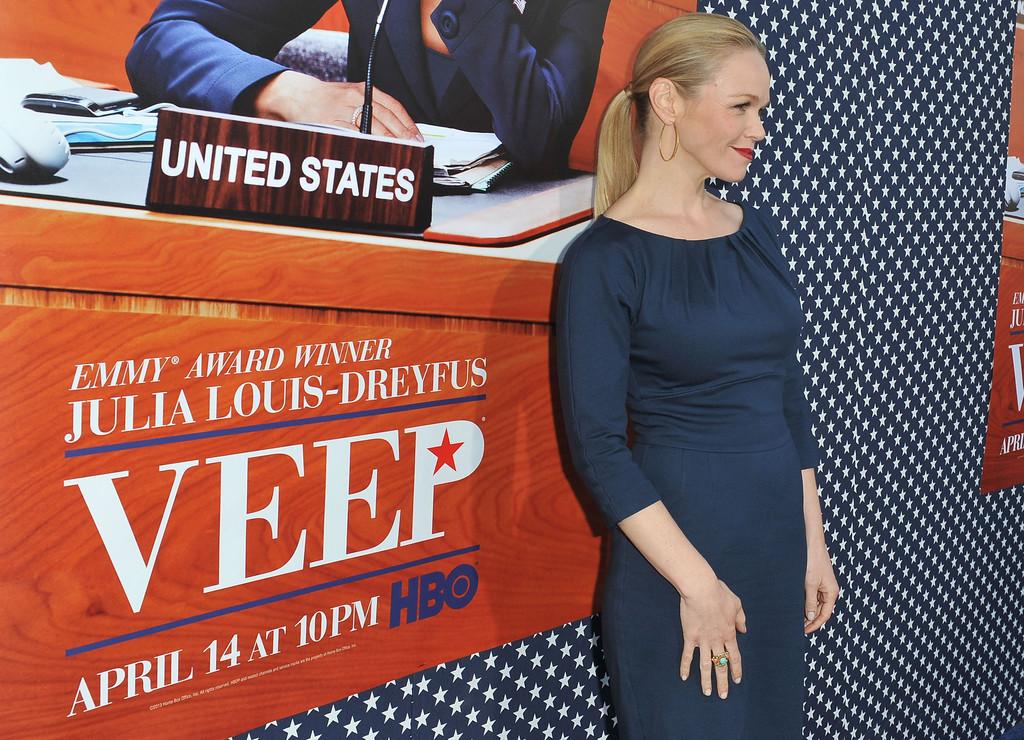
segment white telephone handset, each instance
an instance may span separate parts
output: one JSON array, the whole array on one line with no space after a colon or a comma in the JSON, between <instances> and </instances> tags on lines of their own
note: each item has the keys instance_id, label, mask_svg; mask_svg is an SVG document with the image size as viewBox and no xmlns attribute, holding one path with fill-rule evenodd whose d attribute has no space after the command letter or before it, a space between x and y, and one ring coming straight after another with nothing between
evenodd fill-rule
<instances>
[{"instance_id":1,"label":"white telephone handset","mask_svg":"<svg viewBox=\"0 0 1024 740\"><path fill-rule=\"evenodd\" d=\"M68 163L70 156L70 148L64 135L44 115L18 107L11 107L0 110L0 171L10 176L27 179L47 177L54 174Z\"/></svg>"}]
</instances>

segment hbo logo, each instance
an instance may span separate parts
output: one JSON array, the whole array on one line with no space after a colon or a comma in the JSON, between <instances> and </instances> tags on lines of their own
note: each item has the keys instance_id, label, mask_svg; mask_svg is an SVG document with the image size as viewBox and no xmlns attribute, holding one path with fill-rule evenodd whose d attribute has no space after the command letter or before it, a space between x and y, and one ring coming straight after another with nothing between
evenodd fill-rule
<instances>
[{"instance_id":1,"label":"hbo logo","mask_svg":"<svg viewBox=\"0 0 1024 740\"><path fill-rule=\"evenodd\" d=\"M407 623L436 616L446 605L451 608L458 609L465 607L473 598L478 588L478 575L476 569L468 564L460 564L446 575L442 572L432 572L410 579L407 583L399 581L392 583L390 628L400 626L403 622Z\"/></svg>"}]
</instances>

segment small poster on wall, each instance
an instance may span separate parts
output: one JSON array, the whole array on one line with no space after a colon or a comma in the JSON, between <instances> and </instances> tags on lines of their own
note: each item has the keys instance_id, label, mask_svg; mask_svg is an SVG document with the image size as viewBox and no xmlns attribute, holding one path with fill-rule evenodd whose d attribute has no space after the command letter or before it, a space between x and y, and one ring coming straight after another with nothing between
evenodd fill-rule
<instances>
[{"instance_id":1,"label":"small poster on wall","mask_svg":"<svg viewBox=\"0 0 1024 740\"><path fill-rule=\"evenodd\" d=\"M983 494L1024 483L1024 363L1022 359L1024 347L1024 203L1021 198L1024 187L1024 4L1018 3L1014 48L1009 133L1003 200L1003 246L1000 264L998 298L994 332L992 363L992 386L980 489Z\"/></svg>"}]
</instances>

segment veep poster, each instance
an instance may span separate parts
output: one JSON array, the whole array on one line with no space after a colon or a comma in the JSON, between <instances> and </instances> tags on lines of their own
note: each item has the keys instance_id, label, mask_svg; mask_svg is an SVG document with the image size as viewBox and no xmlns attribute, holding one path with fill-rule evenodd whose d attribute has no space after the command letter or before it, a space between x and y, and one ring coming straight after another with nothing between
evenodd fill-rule
<instances>
[{"instance_id":1,"label":"veep poster","mask_svg":"<svg viewBox=\"0 0 1024 740\"><path fill-rule=\"evenodd\" d=\"M999 289L994 336L992 384L983 468L980 488L983 493L997 490L1024 482L1024 364L1021 357L1024 344L1024 205L1021 201L1021 191L1024 186L1024 79L1024 10L1019 3L1014 48L1008 150L1005 175L1003 234L1003 247L1000 265Z\"/></svg>"}]
</instances>

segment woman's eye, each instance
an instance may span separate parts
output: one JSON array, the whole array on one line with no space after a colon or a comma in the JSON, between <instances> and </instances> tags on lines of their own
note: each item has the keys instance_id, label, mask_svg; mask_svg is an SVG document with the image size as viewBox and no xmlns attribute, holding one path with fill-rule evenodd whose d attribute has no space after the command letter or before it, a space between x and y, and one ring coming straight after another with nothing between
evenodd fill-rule
<instances>
[{"instance_id":1,"label":"woman's eye","mask_svg":"<svg viewBox=\"0 0 1024 740\"><path fill-rule=\"evenodd\" d=\"M736 108L742 110L750 106L750 102L744 102L746 103L741 103L734 106ZM766 114L768 108L762 108L758 110L758 117L763 118Z\"/></svg>"}]
</instances>

